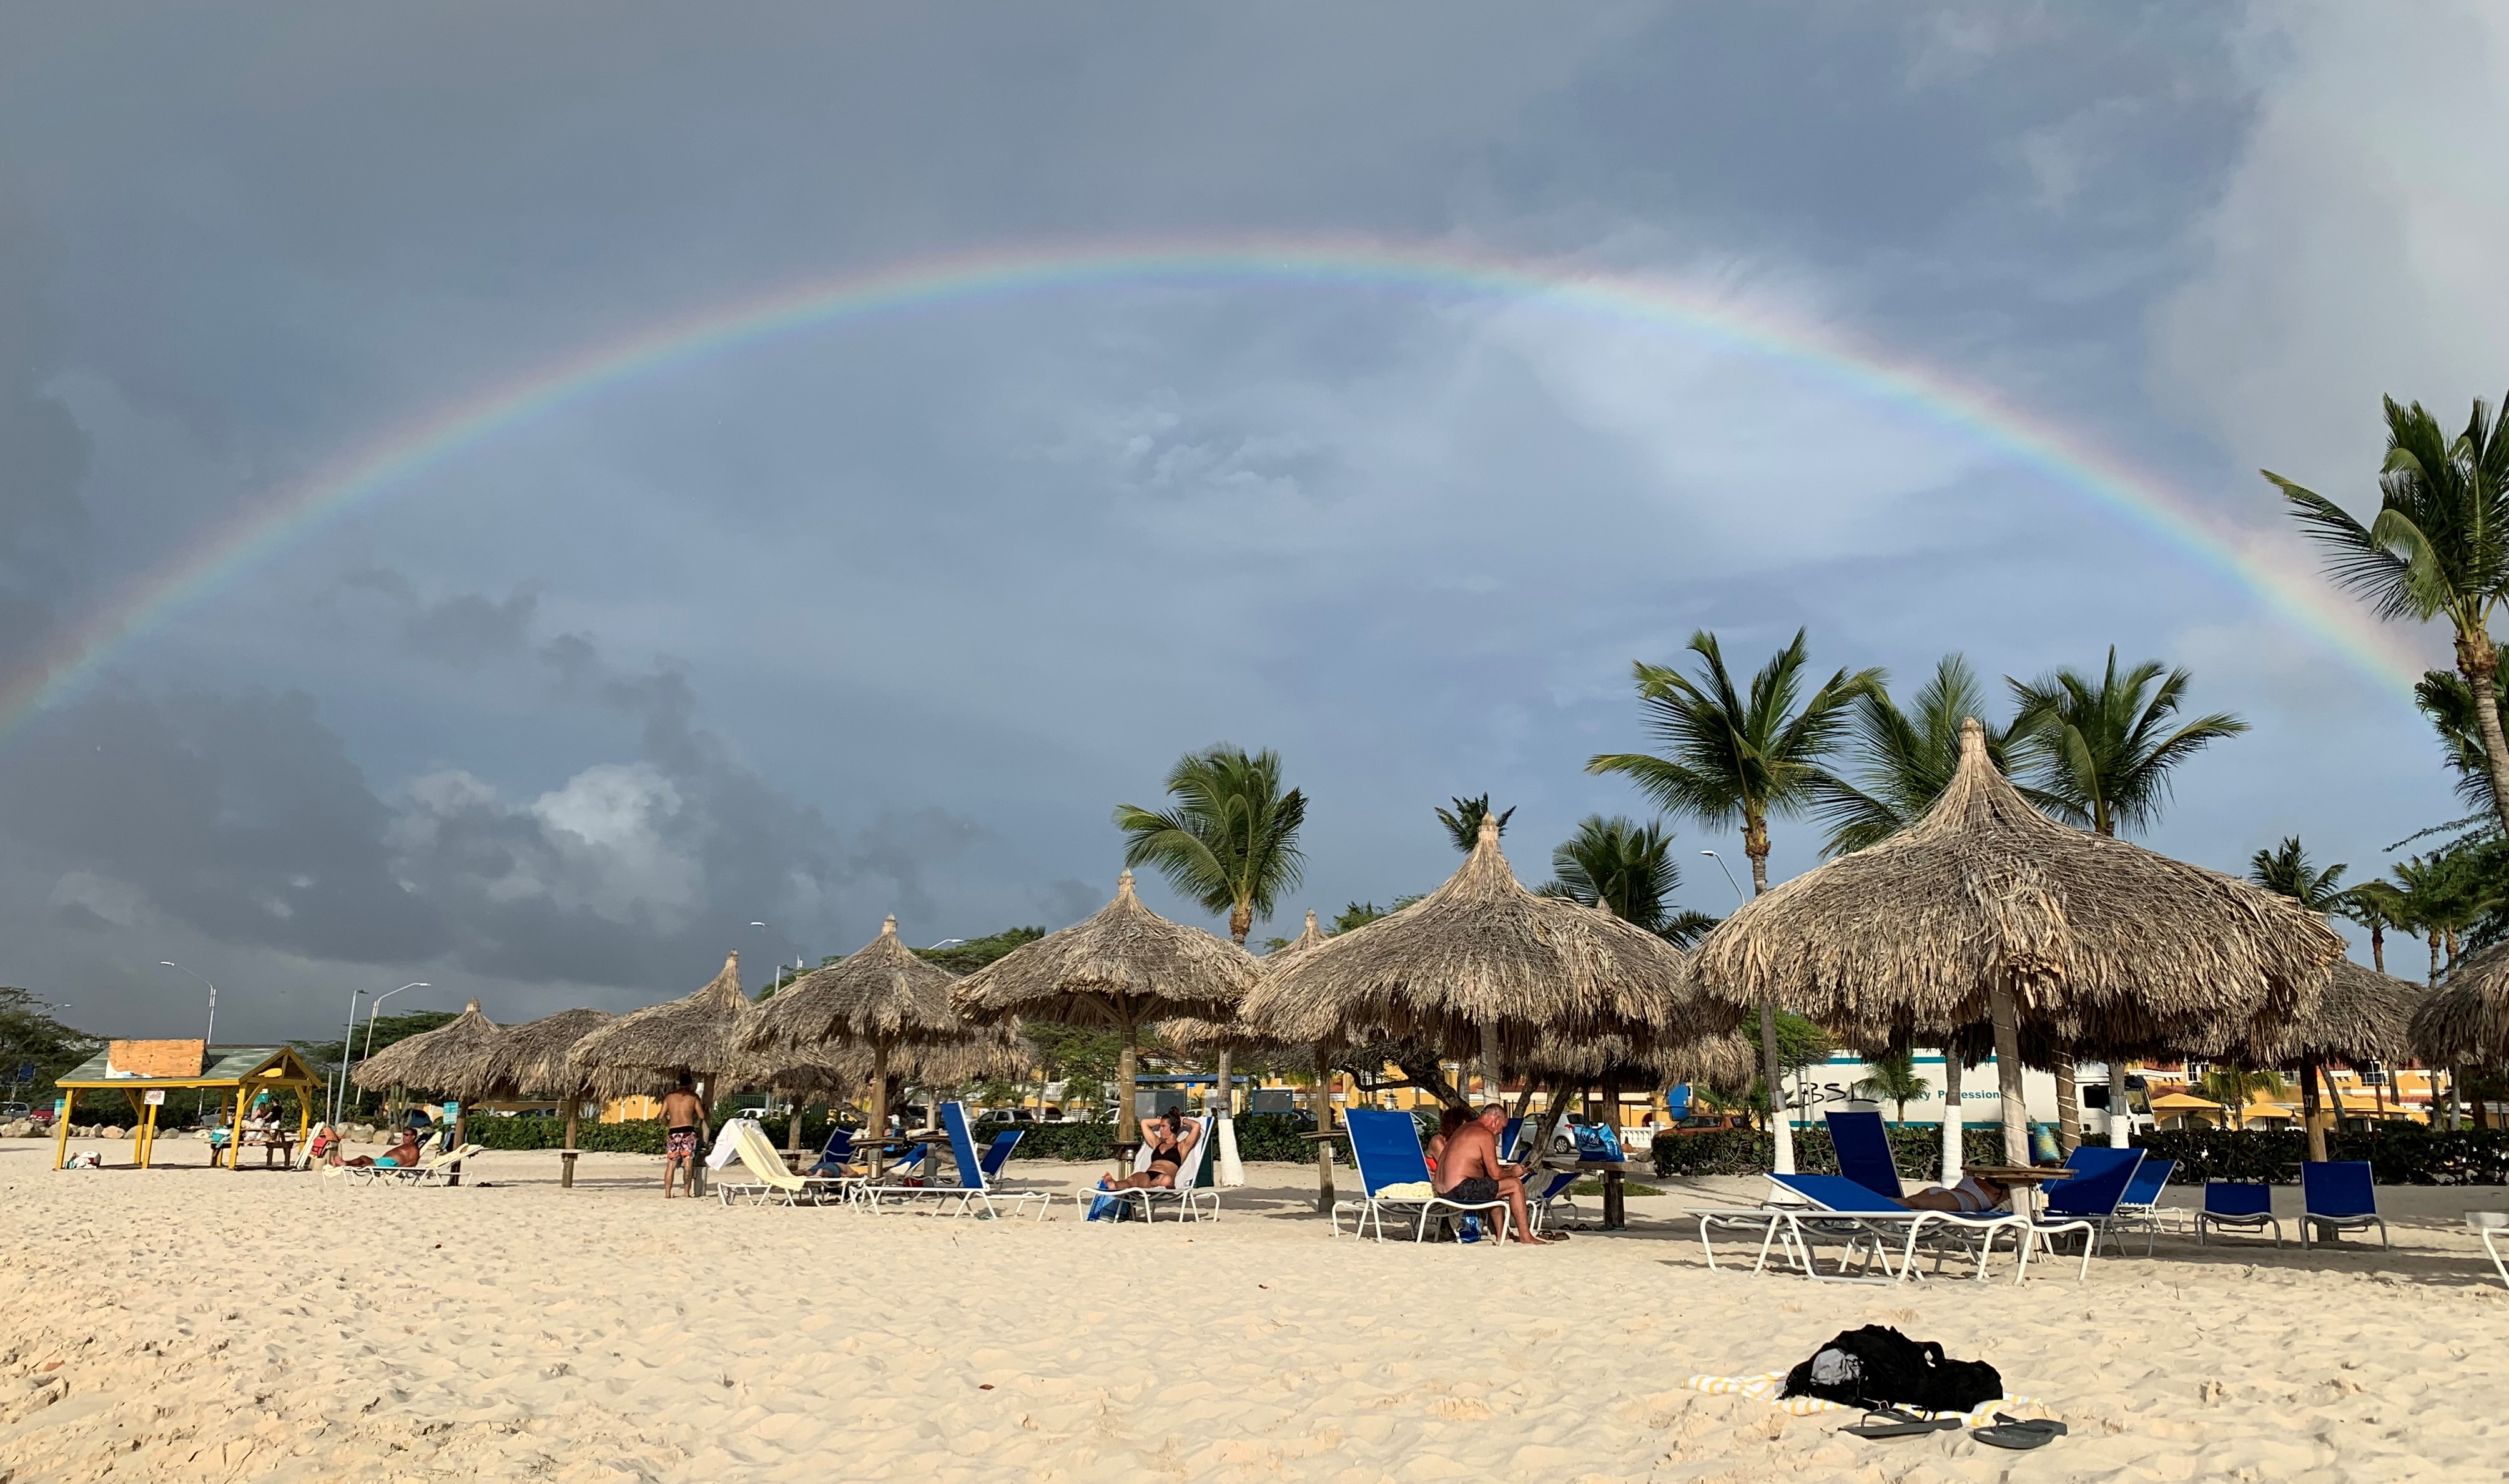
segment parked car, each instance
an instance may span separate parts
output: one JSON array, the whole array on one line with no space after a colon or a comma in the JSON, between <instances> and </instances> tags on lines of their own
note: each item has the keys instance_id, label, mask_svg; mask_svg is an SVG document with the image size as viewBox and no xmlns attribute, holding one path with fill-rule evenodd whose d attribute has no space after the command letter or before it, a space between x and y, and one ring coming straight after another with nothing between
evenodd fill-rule
<instances>
[{"instance_id":1,"label":"parked car","mask_svg":"<svg viewBox=\"0 0 2509 1484\"><path fill-rule=\"evenodd\" d=\"M1750 1127L1748 1119L1741 1115L1727 1113L1691 1114L1669 1126L1658 1131L1657 1136L1744 1130Z\"/></svg>"},{"instance_id":2,"label":"parked car","mask_svg":"<svg viewBox=\"0 0 2509 1484\"><path fill-rule=\"evenodd\" d=\"M21 1101L0 1101L0 1122L12 1122L29 1119L33 1115L29 1105Z\"/></svg>"}]
</instances>

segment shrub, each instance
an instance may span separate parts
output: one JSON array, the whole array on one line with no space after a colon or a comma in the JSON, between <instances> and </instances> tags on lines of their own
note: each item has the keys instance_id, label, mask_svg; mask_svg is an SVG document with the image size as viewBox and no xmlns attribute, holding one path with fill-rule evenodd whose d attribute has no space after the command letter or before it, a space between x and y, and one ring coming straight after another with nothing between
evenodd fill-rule
<instances>
[{"instance_id":1,"label":"shrub","mask_svg":"<svg viewBox=\"0 0 2509 1484\"><path fill-rule=\"evenodd\" d=\"M1654 1170L1663 1175L1741 1175L1765 1173L1774 1166L1774 1135L1766 1131L1729 1130L1688 1133L1658 1133L1649 1152ZM1933 1181L1940 1159L1941 1132L1937 1125L1886 1127L1898 1169L1904 1181ZM1798 1128L1794 1135L1796 1169L1803 1173L1837 1173L1838 1166L1826 1127ZM2002 1135L1999 1128L1964 1127L1965 1164L2002 1164Z\"/></svg>"},{"instance_id":2,"label":"shrub","mask_svg":"<svg viewBox=\"0 0 2509 1484\"><path fill-rule=\"evenodd\" d=\"M2509 1184L2509 1131L2473 1129L2453 1132L2398 1122L2332 1135L2328 1146L2331 1159L2369 1161L2378 1183L2423 1185ZM2138 1136L2137 1143L2155 1156L2180 1161L2172 1181L2192 1184L2211 1179L2296 1183L2305 1151L2304 1136L2296 1130L2215 1130L2162 1131Z\"/></svg>"}]
</instances>

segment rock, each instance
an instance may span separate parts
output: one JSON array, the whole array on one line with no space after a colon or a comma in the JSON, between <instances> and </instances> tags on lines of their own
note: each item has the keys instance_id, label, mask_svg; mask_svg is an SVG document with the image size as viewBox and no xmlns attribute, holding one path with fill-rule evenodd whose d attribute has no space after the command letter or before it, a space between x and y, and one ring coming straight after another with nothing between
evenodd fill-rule
<instances>
[{"instance_id":1,"label":"rock","mask_svg":"<svg viewBox=\"0 0 2509 1484\"><path fill-rule=\"evenodd\" d=\"M20 1120L12 1122L0 1127L0 1137L19 1138L33 1136L36 1127L29 1121Z\"/></svg>"},{"instance_id":2,"label":"rock","mask_svg":"<svg viewBox=\"0 0 2509 1484\"><path fill-rule=\"evenodd\" d=\"M121 1139L128 1136L126 1131L116 1126L106 1126L98 1131L97 1136L107 1139Z\"/></svg>"}]
</instances>

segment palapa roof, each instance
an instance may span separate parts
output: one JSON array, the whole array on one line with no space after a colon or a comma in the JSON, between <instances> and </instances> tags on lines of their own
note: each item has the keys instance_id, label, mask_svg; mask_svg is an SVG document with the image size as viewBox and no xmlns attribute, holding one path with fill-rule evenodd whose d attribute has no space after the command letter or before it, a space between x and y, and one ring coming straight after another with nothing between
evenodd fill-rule
<instances>
[{"instance_id":1,"label":"palapa roof","mask_svg":"<svg viewBox=\"0 0 2509 1484\"><path fill-rule=\"evenodd\" d=\"M1517 880L1501 850L1495 821L1484 817L1479 840L1461 869L1437 890L1398 911L1275 960L1239 1018L1281 1040L1303 1044L1366 1038L1376 1033L1419 1039L1466 1054L1478 1054L1482 1025L1496 1026L1505 1056L1515 1063L1546 1034L1573 1039L1644 1025L1682 1036L1728 1031L1740 1015L1697 995L1688 964L1672 944L1606 912L1530 892Z\"/></svg>"},{"instance_id":2,"label":"palapa roof","mask_svg":"<svg viewBox=\"0 0 2509 1484\"><path fill-rule=\"evenodd\" d=\"M2343 939L2296 903L2253 884L2055 822L2033 807L1991 764L1976 722L1964 723L1961 761L1947 792L1924 817L1871 848L1838 857L1763 894L1725 920L1700 946L1694 961L1708 990L1739 1005L1767 1001L1863 1036L1894 1027L1962 1025L1988 1018L1992 988L2009 984L2026 1017L2043 1020L2065 1042L2089 1048L2142 1045L2158 1035L2268 1044L2277 1023L2312 1016L2331 969L2344 957Z\"/></svg>"},{"instance_id":3,"label":"palapa roof","mask_svg":"<svg viewBox=\"0 0 2509 1484\"><path fill-rule=\"evenodd\" d=\"M1314 1044L1285 1041L1238 1020L1180 1017L1160 1021L1154 1034L1160 1043L1183 1056L1213 1055L1222 1050L1270 1055L1313 1054ZM1315 911L1307 910L1303 932L1296 940L1257 960L1267 974L1294 955L1329 941L1319 926Z\"/></svg>"},{"instance_id":4,"label":"palapa roof","mask_svg":"<svg viewBox=\"0 0 2509 1484\"><path fill-rule=\"evenodd\" d=\"M739 1061L736 1042L752 1007L741 984L737 951L730 952L720 973L697 992L684 998L632 1011L583 1036L569 1055L568 1067L591 1089L607 1096L655 1092L667 1088L682 1075L721 1075Z\"/></svg>"},{"instance_id":5,"label":"palapa roof","mask_svg":"<svg viewBox=\"0 0 2509 1484\"><path fill-rule=\"evenodd\" d=\"M2509 1066L2509 942L2487 947L2460 960L2449 973L2443 988L2426 996L2410 1020L2409 1037L2420 1060L2441 1066Z\"/></svg>"},{"instance_id":6,"label":"palapa roof","mask_svg":"<svg viewBox=\"0 0 2509 1484\"><path fill-rule=\"evenodd\" d=\"M351 1075L360 1090L383 1091L395 1086L445 1093L467 1102L495 1090L493 1058L502 1032L481 1011L478 1001L472 998L456 1020L434 1029L405 1038L356 1063Z\"/></svg>"},{"instance_id":7,"label":"palapa roof","mask_svg":"<svg viewBox=\"0 0 2509 1484\"><path fill-rule=\"evenodd\" d=\"M982 1023L1016 1016L1121 1027L1182 1016L1230 1017L1261 975L1260 961L1235 945L1202 930L1163 919L1138 901L1131 870L1123 871L1114 899L1093 917L1024 946L955 983L952 1002L962 1018Z\"/></svg>"},{"instance_id":8,"label":"palapa roof","mask_svg":"<svg viewBox=\"0 0 2509 1484\"><path fill-rule=\"evenodd\" d=\"M1736 1030L1721 1034L1677 1042L1657 1042L1650 1038L1612 1034L1574 1039L1544 1037L1521 1058L1520 1074L1536 1082L1561 1082L1583 1087L1609 1080L1630 1086L1664 1086L1691 1081L1723 1088L1747 1085L1758 1070L1757 1044Z\"/></svg>"},{"instance_id":9,"label":"palapa roof","mask_svg":"<svg viewBox=\"0 0 2509 1484\"><path fill-rule=\"evenodd\" d=\"M2248 1056L2250 1064L2279 1064L2303 1058L2330 1059L2353 1065L2407 1060L2415 1055L2411 1026L2416 1010L2431 995L2423 985L2381 973L2347 959L2337 962L2322 991L2315 1012L2290 1021L2274 1040L2253 1050L2266 1054Z\"/></svg>"},{"instance_id":10,"label":"palapa roof","mask_svg":"<svg viewBox=\"0 0 2509 1484\"><path fill-rule=\"evenodd\" d=\"M55 1079L55 1087L135 1089L241 1085L254 1080L312 1087L318 1080L291 1046L222 1045L206 1047L203 1071L196 1077L165 1076L136 1076L116 1072L110 1065L110 1046Z\"/></svg>"},{"instance_id":11,"label":"palapa roof","mask_svg":"<svg viewBox=\"0 0 2509 1484\"><path fill-rule=\"evenodd\" d=\"M897 936L895 917L889 916L873 942L839 963L802 976L758 1006L743 1037L744 1051L768 1053L808 1051L836 1043L897 1045L961 1039L971 1030L952 1006L951 989L957 976L914 954Z\"/></svg>"},{"instance_id":12,"label":"palapa roof","mask_svg":"<svg viewBox=\"0 0 2509 1484\"><path fill-rule=\"evenodd\" d=\"M488 1067L496 1087L517 1094L577 1095L590 1090L581 1073L570 1065L569 1054L582 1038L617 1019L612 1013L586 1008L568 1009L533 1021L502 1028Z\"/></svg>"}]
</instances>

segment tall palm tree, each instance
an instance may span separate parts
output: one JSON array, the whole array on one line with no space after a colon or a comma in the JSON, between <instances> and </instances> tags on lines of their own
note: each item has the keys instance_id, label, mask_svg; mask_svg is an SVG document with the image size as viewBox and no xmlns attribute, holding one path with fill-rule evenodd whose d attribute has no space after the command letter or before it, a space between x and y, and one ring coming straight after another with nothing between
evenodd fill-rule
<instances>
[{"instance_id":1,"label":"tall palm tree","mask_svg":"<svg viewBox=\"0 0 2509 1484\"><path fill-rule=\"evenodd\" d=\"M2365 929L2369 935L2375 970L2384 975L2383 953L2385 933L2391 929L2412 930L2412 924L2407 915L2404 894L2392 883L2382 880L2373 880L2357 884L2341 892L2336 910Z\"/></svg>"},{"instance_id":2,"label":"tall palm tree","mask_svg":"<svg viewBox=\"0 0 2509 1484\"><path fill-rule=\"evenodd\" d=\"M2496 791L2483 740L2475 692L2462 676L2447 671L2429 670L2415 686L2415 703L2437 730L2447 764L2456 776L2455 790L2460 799L2486 816L2498 817ZM2503 693L2496 674L2492 704L2495 718Z\"/></svg>"},{"instance_id":3,"label":"tall palm tree","mask_svg":"<svg viewBox=\"0 0 2509 1484\"><path fill-rule=\"evenodd\" d=\"M1930 1082L1915 1071L1913 1053L1905 1048L1886 1053L1868 1062L1869 1075L1858 1082L1853 1090L1858 1095L1868 1095L1875 1101L1890 1100L1896 1105L1895 1125L1904 1127L1906 1102L1926 1097L1931 1090Z\"/></svg>"},{"instance_id":4,"label":"tall palm tree","mask_svg":"<svg viewBox=\"0 0 2509 1484\"><path fill-rule=\"evenodd\" d=\"M2139 831L2154 821L2169 795L2169 771L2214 742L2243 733L2248 724L2229 714L2215 714L2173 724L2192 676L2149 660L2120 675L2114 645L2097 680L2066 667L2029 685L2006 679L2018 705L2012 734L2041 808L2107 837L2122 829ZM2052 1057L2061 1143L2069 1152L2078 1140L2078 1094L2070 1048ZM2122 1065L2113 1058L2111 1098L2122 1102Z\"/></svg>"},{"instance_id":5,"label":"tall palm tree","mask_svg":"<svg viewBox=\"0 0 2509 1484\"><path fill-rule=\"evenodd\" d=\"M2014 742L2045 806L2062 818L2108 837L2154 823L2169 794L2169 771L2214 742L2244 733L2249 725L2234 716L2221 712L2172 725L2192 678L2188 671L2146 660L2120 676L2115 647L2110 648L2105 671L2095 679L2066 667L2031 684L2007 680L2020 711L2013 724Z\"/></svg>"},{"instance_id":6,"label":"tall palm tree","mask_svg":"<svg viewBox=\"0 0 2509 1484\"><path fill-rule=\"evenodd\" d=\"M1847 727L1854 699L1881 683L1881 671L1837 671L1807 697L1801 692L1809 658L1804 630L1752 677L1746 695L1737 690L1714 634L1702 629L1687 646L1700 659L1698 681L1670 667L1637 662L1632 669L1649 725L1665 754L1601 754L1590 760L1588 772L1625 774L1666 812L1719 828L1741 827L1756 894L1767 890L1768 817L1799 812L1816 803L1828 774L1823 764ZM1774 1004L1763 1003L1760 1016L1764 1072L1771 1090L1782 1087ZM1779 1172L1793 1172L1792 1132L1781 1110L1774 1119Z\"/></svg>"},{"instance_id":7,"label":"tall palm tree","mask_svg":"<svg viewBox=\"0 0 2509 1484\"><path fill-rule=\"evenodd\" d=\"M1853 717L1857 773L1853 783L1835 776L1820 784L1816 813L1831 829L1826 849L1838 855L1869 847L1921 816L1940 798L1958 767L1963 722L1985 716L1985 698L1974 672L1962 655L1956 653L1942 656L1932 676L1915 693L1911 710L1903 711L1879 682L1854 699ZM1985 737L1989 757L2001 771L2011 772L2012 728L1989 728Z\"/></svg>"},{"instance_id":8,"label":"tall palm tree","mask_svg":"<svg viewBox=\"0 0 2509 1484\"><path fill-rule=\"evenodd\" d=\"M1254 754L1224 744L1180 759L1167 778L1166 791L1176 807L1163 814L1131 804L1117 805L1113 821L1127 835L1126 864L1156 867L1178 892L1212 912L1227 912L1231 938L1242 946L1254 921L1269 918L1281 894L1294 889L1302 877L1303 857L1296 843L1307 804L1298 789L1282 790L1280 757L1269 750Z\"/></svg>"},{"instance_id":9,"label":"tall palm tree","mask_svg":"<svg viewBox=\"0 0 2509 1484\"><path fill-rule=\"evenodd\" d=\"M2256 851L2251 860L2250 879L2266 889L2294 899L2307 911L2330 914L2343 909L2344 894L2339 885L2348 867L2340 863L2320 870L2310 861L2298 836L2286 836L2276 848Z\"/></svg>"},{"instance_id":10,"label":"tall palm tree","mask_svg":"<svg viewBox=\"0 0 2509 1484\"><path fill-rule=\"evenodd\" d=\"M1680 871L1671 854L1672 833L1657 821L1642 826L1626 817L1591 816L1580 822L1576 835L1552 852L1555 880L1541 889L1547 894L1564 897L1587 907L1600 909L1683 946L1692 945L1719 920L1707 914L1676 909L1670 899L1680 886Z\"/></svg>"},{"instance_id":11,"label":"tall palm tree","mask_svg":"<svg viewBox=\"0 0 2509 1484\"><path fill-rule=\"evenodd\" d=\"M1489 795L1485 793L1477 798L1452 798L1452 809L1439 807L1435 812L1442 825L1445 828L1459 852L1469 855L1478 844L1480 822L1491 813ZM1515 810L1513 806L1496 814L1496 825L1502 835Z\"/></svg>"},{"instance_id":12,"label":"tall palm tree","mask_svg":"<svg viewBox=\"0 0 2509 1484\"><path fill-rule=\"evenodd\" d=\"M2492 814L2509 830L2509 741L2497 710L2498 649L2489 631L2490 617L2509 594L2509 432L2477 398L2463 431L2452 439L2420 402L2401 407L2392 397L2383 399L2389 445L2379 478L2380 509L2366 527L2339 504L2281 476L2263 471L2284 494L2304 532L2328 549L2328 571L2337 583L2365 598L2381 617L2427 621L2444 615L2452 625L2458 672L2472 695L2475 725L2491 784Z\"/></svg>"}]
</instances>

